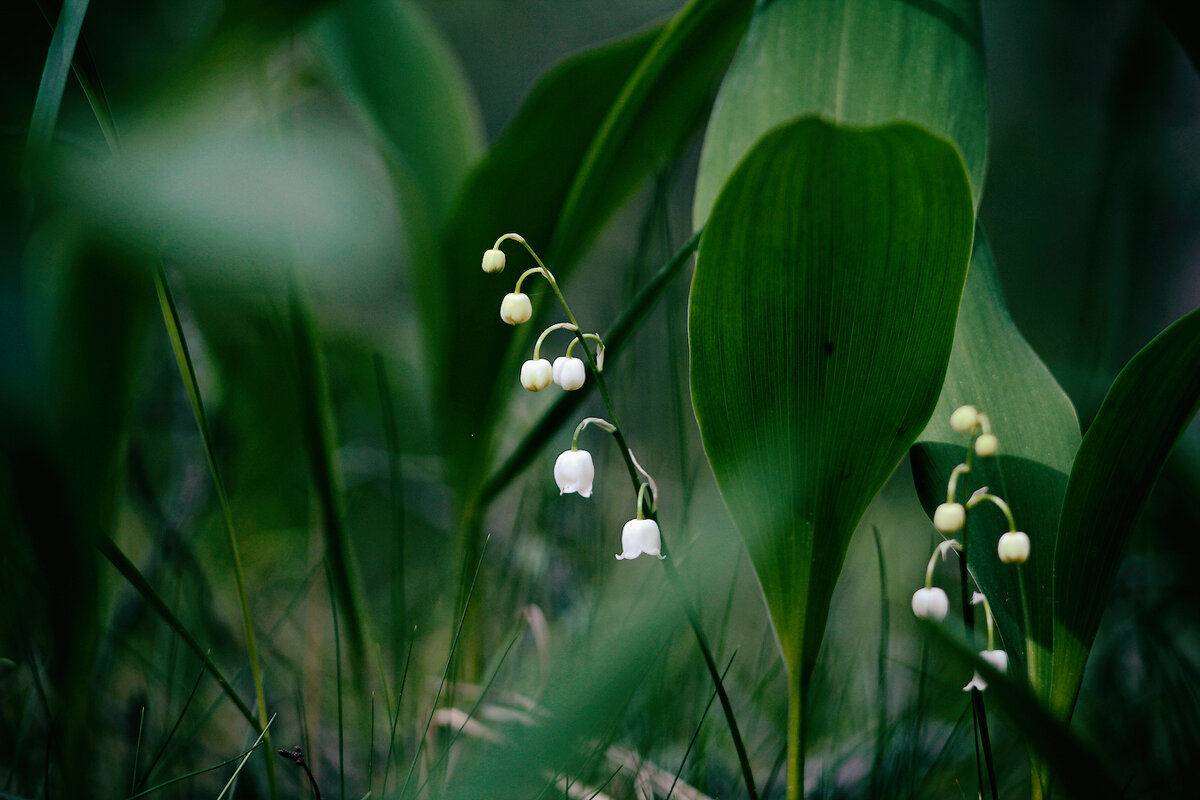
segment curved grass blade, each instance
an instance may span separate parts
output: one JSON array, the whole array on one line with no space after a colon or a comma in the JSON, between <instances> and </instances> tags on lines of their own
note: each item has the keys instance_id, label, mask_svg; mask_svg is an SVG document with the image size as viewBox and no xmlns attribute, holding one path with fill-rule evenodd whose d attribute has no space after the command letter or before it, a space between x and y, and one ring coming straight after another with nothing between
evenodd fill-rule
<instances>
[{"instance_id":1,"label":"curved grass blade","mask_svg":"<svg viewBox=\"0 0 1200 800\"><path fill-rule=\"evenodd\" d=\"M950 429L949 416L959 406L971 403L987 413L1000 442L1000 454L993 459L976 459L968 479L972 487L987 486L1011 505L1019 528L1030 536L1033 551L1024 569L1031 619L1030 631L1024 628L1016 567L999 562L995 543L1008 526L999 511L986 504L967 516L968 565L980 589L989 597L1007 651L1025 668L1035 692L1045 700L1050 686L1050 653L1053 627L1052 582L1054 552L1063 498L1080 439L1079 427L1072 403L1016 327L1008 313L993 256L982 229L978 227L946 378L934 414L911 452L914 478L928 513L945 500L948 475L966 456L967 437Z\"/></svg>"},{"instance_id":2,"label":"curved grass blade","mask_svg":"<svg viewBox=\"0 0 1200 800\"><path fill-rule=\"evenodd\" d=\"M790 675L788 798L799 798L803 784L803 702L850 537L866 507L930 418L944 376L974 232L970 188L961 159L950 144L908 123L863 130L846 129L808 117L774 130L751 151L722 191L700 244L689 309L692 397L708 460L756 569Z\"/></svg>"},{"instance_id":3,"label":"curved grass blade","mask_svg":"<svg viewBox=\"0 0 1200 800\"><path fill-rule=\"evenodd\" d=\"M873 125L900 120L912 121L952 141L964 158L976 205L982 192L987 148L987 101L986 78L978 0L773 0L760 4L720 90L705 137L692 217L696 226L703 224L724 182L756 140L777 125L804 115L822 115L837 123Z\"/></svg>"},{"instance_id":4,"label":"curved grass blade","mask_svg":"<svg viewBox=\"0 0 1200 800\"><path fill-rule=\"evenodd\" d=\"M220 670L184 624L170 609L137 568L109 537L102 535L97 537L97 547L109 562L150 605L196 656L243 716L258 732L264 729L248 705L241 699Z\"/></svg>"},{"instance_id":5,"label":"curved grass blade","mask_svg":"<svg viewBox=\"0 0 1200 800\"><path fill-rule=\"evenodd\" d=\"M57 120L67 79L88 6L88 0L64 0L54 30L37 93L27 136L26 160L38 160L43 157L49 147Z\"/></svg>"},{"instance_id":6,"label":"curved grass blade","mask_svg":"<svg viewBox=\"0 0 1200 800\"><path fill-rule=\"evenodd\" d=\"M1054 560L1054 647L1050 707L1055 714L1070 720L1082 680L1084 668L1133 526L1172 448L1200 406L1200 308L1173 323L1130 360L1113 383L1081 445L1066 490Z\"/></svg>"}]
</instances>

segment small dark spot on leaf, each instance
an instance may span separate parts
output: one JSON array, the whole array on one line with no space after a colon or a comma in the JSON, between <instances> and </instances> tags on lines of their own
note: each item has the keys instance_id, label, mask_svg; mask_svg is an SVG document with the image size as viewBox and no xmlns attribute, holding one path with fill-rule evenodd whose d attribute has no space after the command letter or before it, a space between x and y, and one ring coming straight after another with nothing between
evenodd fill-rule
<instances>
[{"instance_id":1,"label":"small dark spot on leaf","mask_svg":"<svg viewBox=\"0 0 1200 800\"><path fill-rule=\"evenodd\" d=\"M903 426L897 428L897 437L902 437L907 433L908 428Z\"/></svg>"},{"instance_id":2,"label":"small dark spot on leaf","mask_svg":"<svg viewBox=\"0 0 1200 800\"><path fill-rule=\"evenodd\" d=\"M823 348L824 352L827 356L832 354L834 350L834 343L830 341L823 342Z\"/></svg>"}]
</instances>

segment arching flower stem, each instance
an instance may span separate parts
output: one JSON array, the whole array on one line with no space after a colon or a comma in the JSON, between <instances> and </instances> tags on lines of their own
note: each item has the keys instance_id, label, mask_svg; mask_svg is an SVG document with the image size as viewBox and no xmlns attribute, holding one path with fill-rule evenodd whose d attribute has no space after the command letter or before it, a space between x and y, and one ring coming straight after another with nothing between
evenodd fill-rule
<instances>
[{"instance_id":1,"label":"arching flower stem","mask_svg":"<svg viewBox=\"0 0 1200 800\"><path fill-rule=\"evenodd\" d=\"M540 358L540 349L545 339L551 332L561 329L567 329L573 331L577 331L577 326L568 322L560 322L549 326L540 334L535 343L533 351L533 359L536 360ZM574 344L575 340L571 342Z\"/></svg>"},{"instance_id":2,"label":"arching flower stem","mask_svg":"<svg viewBox=\"0 0 1200 800\"><path fill-rule=\"evenodd\" d=\"M971 496L965 506L968 510L982 502L987 501L994 503L1004 514L1009 524L1009 531L1016 532L1017 530L1012 512L1007 503L1002 498L986 492L978 492Z\"/></svg>"}]
</instances>

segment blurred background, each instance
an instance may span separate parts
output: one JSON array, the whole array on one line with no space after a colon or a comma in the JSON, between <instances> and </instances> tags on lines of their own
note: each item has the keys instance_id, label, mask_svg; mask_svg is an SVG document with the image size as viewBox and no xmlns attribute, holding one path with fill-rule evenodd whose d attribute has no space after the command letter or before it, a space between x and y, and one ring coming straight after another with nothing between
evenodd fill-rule
<instances>
[{"instance_id":1,"label":"blurred background","mask_svg":"<svg viewBox=\"0 0 1200 800\"><path fill-rule=\"evenodd\" d=\"M52 137L39 149L29 131L58 3L14 0L4 10L0 68L0 797L129 796L238 755L257 740L255 688L238 590L241 569L274 749L300 745L325 797L523 794L582 797L746 797L733 745L695 642L657 562L613 560L636 502L615 447L594 428L583 436L598 466L594 497L558 496L551 469L578 419L604 410L595 394L526 443L557 397L523 392L512 369L530 349L493 311L526 259L513 248L503 277L484 276L477 259L507 227L506 210L555 202L534 172L471 181L475 164L498 139L521 164L563 142L501 139L539 79L566 56L662 22L683 5L663 0L454 0L366 3L92 1ZM982 1L991 108L990 158L981 212L1016 323L1071 397L1085 429L1117 372L1154 335L1200 302L1200 76L1151 3L1114 0ZM961 676L922 645L907 605L935 540L903 464L859 526L840 582L813 692L810 797L949 797L973 776L974 750ZM688 395L685 266L641 323L607 376L627 438L660 487L663 533L722 669L762 797L783 797L786 692L782 666L755 578L705 462ZM1076 724L1128 780L1127 796L1184 797L1200 736L1200 587L1192 571L1199 555L1200 428L1194 424L1178 445L1141 520L1090 661ZM702 121L576 253L563 288L584 328L606 331L687 237ZM289 761L256 753L236 779L237 797L307 797L305 773ZM1007 793L1028 791L1025 747L999 720L993 733ZM229 780L237 762L161 789L179 797L213 797ZM206 417L203 437L178 357L183 342ZM553 301L544 284L528 285L540 311ZM579 118L598 101L580 83ZM228 500L228 517L207 456L211 451Z\"/></svg>"}]
</instances>

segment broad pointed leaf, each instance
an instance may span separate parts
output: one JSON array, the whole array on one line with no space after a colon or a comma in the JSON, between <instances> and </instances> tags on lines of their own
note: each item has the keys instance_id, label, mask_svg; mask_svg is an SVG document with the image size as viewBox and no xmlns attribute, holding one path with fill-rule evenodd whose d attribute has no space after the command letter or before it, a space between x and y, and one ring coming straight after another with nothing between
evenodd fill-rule
<instances>
[{"instance_id":1,"label":"broad pointed leaf","mask_svg":"<svg viewBox=\"0 0 1200 800\"><path fill-rule=\"evenodd\" d=\"M1058 523L1068 477L1081 438L1072 403L1016 327L1008 313L990 247L978 228L946 379L934 415L919 438L912 459L915 480L929 512L946 499L946 484L951 471L965 459L968 437L949 428L950 414L959 406L971 403L987 413L1001 446L997 458L975 460L972 474L962 479L973 489L984 485L1011 505L1018 527L1031 537L1031 559L1022 567L1030 598L1031 627L1024 631L1016 567L999 562L995 543L1008 526L999 510L985 503L968 514L968 563L978 585L990 600L1007 650L1019 661L1030 643L1028 669L1031 682L1042 696L1048 691L1053 620L1051 577Z\"/></svg>"},{"instance_id":2,"label":"broad pointed leaf","mask_svg":"<svg viewBox=\"0 0 1200 800\"><path fill-rule=\"evenodd\" d=\"M1172 447L1195 414L1200 400L1200 310L1193 311L1170 326L1135 356L1118 375L1081 444L1066 491L1054 561L1054 594L1055 608L1053 678L1050 701L1052 710L1068 719L1072 713L1082 679L1084 668L1132 529Z\"/></svg>"},{"instance_id":3,"label":"broad pointed leaf","mask_svg":"<svg viewBox=\"0 0 1200 800\"><path fill-rule=\"evenodd\" d=\"M692 396L706 451L725 502L746 542L791 676L789 797L797 797L803 696L825 628L830 601L851 535L863 512L929 419L944 377L971 249L973 212L968 180L961 159L951 144L907 123L866 130L840 128L817 118L805 118L772 132L758 143L722 190L700 244L689 315Z\"/></svg>"},{"instance_id":4,"label":"broad pointed leaf","mask_svg":"<svg viewBox=\"0 0 1200 800\"><path fill-rule=\"evenodd\" d=\"M702 225L723 182L758 138L773 127L802 115L819 114L838 122L863 125L902 120L913 121L950 140L959 148L967 167L976 204L982 191L987 144L987 92L978 0L769 0L761 3L722 86L706 134L694 206L694 225Z\"/></svg>"}]
</instances>

